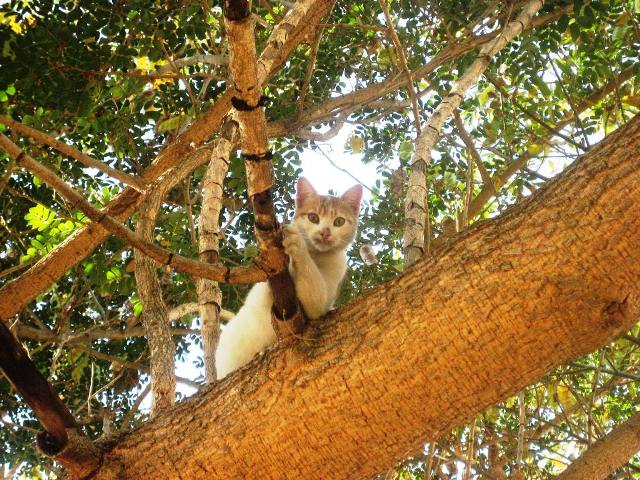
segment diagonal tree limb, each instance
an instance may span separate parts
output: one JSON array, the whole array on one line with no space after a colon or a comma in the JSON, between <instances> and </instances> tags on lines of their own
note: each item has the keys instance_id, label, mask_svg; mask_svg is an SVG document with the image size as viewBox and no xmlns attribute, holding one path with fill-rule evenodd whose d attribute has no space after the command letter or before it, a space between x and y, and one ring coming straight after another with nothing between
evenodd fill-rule
<instances>
[{"instance_id":1,"label":"diagonal tree limb","mask_svg":"<svg viewBox=\"0 0 640 480\"><path fill-rule=\"evenodd\" d=\"M38 446L44 452L62 463L74 478L83 478L94 471L99 467L100 454L80 429L74 417L29 357L27 353L3 321L0 320L0 369L32 410L44 429L37 437Z\"/></svg>"},{"instance_id":2,"label":"diagonal tree limb","mask_svg":"<svg viewBox=\"0 0 640 480\"><path fill-rule=\"evenodd\" d=\"M546 186L498 218L472 225L434 258L420 261L400 276L376 288L307 329L305 341L293 347L275 347L214 387L189 399L125 437L106 455L104 466L122 465L118 473L128 480L159 478L168 473L163 447L174 446L171 465L185 478L213 477L221 480L251 477L280 478L284 467L303 479L369 478L426 441L432 441L477 413L538 380L555 367L604 345L634 325L640 312L640 250L636 247L640 228L637 204L640 200L640 158L635 154L640 143L640 116L612 134ZM297 411L302 414L283 420L272 412ZM96 480L111 478L99 471Z\"/></svg>"},{"instance_id":3,"label":"diagonal tree limb","mask_svg":"<svg viewBox=\"0 0 640 480\"><path fill-rule=\"evenodd\" d=\"M453 115L457 130L460 137L465 145L466 146L469 158L475 163L479 170L484 185L491 186L494 184L490 174L486 169L479 153L474 144L473 140L466 129L458 111L456 110Z\"/></svg>"},{"instance_id":4,"label":"diagonal tree limb","mask_svg":"<svg viewBox=\"0 0 640 480\"><path fill-rule=\"evenodd\" d=\"M558 480L606 480L613 471L627 463L640 449L640 413L636 413L625 422L613 428L614 429L588 448L558 476L554 477Z\"/></svg>"},{"instance_id":5,"label":"diagonal tree limb","mask_svg":"<svg viewBox=\"0 0 640 480\"><path fill-rule=\"evenodd\" d=\"M106 164L84 153L76 148L39 131L3 115L0 115L0 124L4 124L13 130L28 136L36 140L57 150L61 153L77 160L86 166L94 168L102 172L111 177L116 179L142 193L146 186L142 180L134 176L110 167Z\"/></svg>"},{"instance_id":6,"label":"diagonal tree limb","mask_svg":"<svg viewBox=\"0 0 640 480\"><path fill-rule=\"evenodd\" d=\"M0 290L0 318L8 318L13 316L23 308L41 292L51 285L74 265L83 259L107 237L108 232L91 222L87 227L75 233L30 268L17 279L3 286ZM293 50L313 32L322 19L332 8L335 0L301 0L274 29L261 56L260 83L263 83L280 69ZM181 160L210 137L220 126L231 108L232 91L228 88L217 100L215 104L194 121L175 141L161 152L151 166L139 177L143 182L151 183L180 163ZM109 203L105 211L110 215L121 221L129 217L142 200L143 195L128 187ZM302 9L302 3L308 8Z\"/></svg>"},{"instance_id":7,"label":"diagonal tree limb","mask_svg":"<svg viewBox=\"0 0 640 480\"><path fill-rule=\"evenodd\" d=\"M406 78L406 87L412 104L414 119L417 135L420 135L421 131L419 107L417 99L417 95L410 70L409 69L404 49L395 29L386 0L378 0L381 6L386 20L388 34L390 36L400 62L400 66Z\"/></svg>"},{"instance_id":8,"label":"diagonal tree limb","mask_svg":"<svg viewBox=\"0 0 640 480\"><path fill-rule=\"evenodd\" d=\"M3 134L0 134L0 146L16 159L16 163L31 171L54 189L74 207L82 211L88 218L109 232L117 236L160 264L197 276L227 283L254 283L265 280L268 275L264 270L256 266L229 268L219 264L212 265L175 254L163 248L144 240L118 221L95 207L81 195L51 171L25 153ZM209 149L201 149L197 154L206 155Z\"/></svg>"},{"instance_id":9,"label":"diagonal tree limb","mask_svg":"<svg viewBox=\"0 0 640 480\"><path fill-rule=\"evenodd\" d=\"M466 91L470 88L489 65L493 57L513 38L524 30L536 13L544 4L544 0L530 0L523 8L517 18L507 24L498 34L495 39L482 47L476 60L458 80L447 95L433 113L420 136L416 140L416 146L410 162L408 185L405 200L405 225L403 235L404 268L410 267L423 255L425 246L425 237L424 232L427 221L427 193L426 170L431 161L431 151L438 139L443 125L456 108L460 105Z\"/></svg>"},{"instance_id":10,"label":"diagonal tree limb","mask_svg":"<svg viewBox=\"0 0 640 480\"><path fill-rule=\"evenodd\" d=\"M237 96L233 97L233 103L238 112L241 129L242 154L245 162L249 197L254 211L254 230L262 257L261 268L271 273L269 282L273 296L272 323L280 340L301 333L304 323L304 317L296 297L294 285L287 268L288 260L282 246L282 231L276 218L273 203L274 172L268 142L262 87L258 77L251 0L224 0L225 28L229 44L230 70Z\"/></svg>"},{"instance_id":11,"label":"diagonal tree limb","mask_svg":"<svg viewBox=\"0 0 640 480\"><path fill-rule=\"evenodd\" d=\"M492 176L492 181L488 183L485 182L482 189L471 201L469 207L469 217L470 219L479 214L487 203L508 181L512 176L522 169L526 167L529 161L533 158L533 154L527 152L514 160L501 172L497 173ZM616 79L591 93L586 97L572 110L567 112L558 123L554 126L553 131L546 139L545 145L549 143L553 137L553 132L559 132L574 121L574 114L579 114L585 111L614 91L621 85L634 76L634 67L632 66L622 71Z\"/></svg>"}]
</instances>

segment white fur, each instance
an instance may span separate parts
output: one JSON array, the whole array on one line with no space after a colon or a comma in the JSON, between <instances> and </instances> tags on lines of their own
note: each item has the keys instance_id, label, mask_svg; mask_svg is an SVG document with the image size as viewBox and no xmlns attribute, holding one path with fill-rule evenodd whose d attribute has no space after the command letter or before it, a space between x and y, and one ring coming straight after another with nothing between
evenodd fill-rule
<instances>
[{"instance_id":1,"label":"white fur","mask_svg":"<svg viewBox=\"0 0 640 480\"><path fill-rule=\"evenodd\" d=\"M333 225L335 218L327 216L316 223L311 223L307 214L303 212L303 206L310 208L308 198L321 198L306 179L300 177L297 187L297 213L293 224L283 226L284 235L283 246L290 258L289 271L292 277L297 296L307 317L313 320L327 313L332 307L347 269L345 251L355 236L357 217L362 190L360 186L352 187L340 198L342 202L335 214L348 217L343 226ZM215 359L218 379L248 363L254 355L276 341L276 336L271 324L272 294L268 283L262 282L255 285L250 291L242 307L221 332ZM323 237L329 232L329 239Z\"/></svg>"},{"instance_id":2,"label":"white fur","mask_svg":"<svg viewBox=\"0 0 640 480\"><path fill-rule=\"evenodd\" d=\"M338 294L340 284L346 272L347 265L344 250L336 250L328 252L309 252L302 235L295 226L285 226L285 250L291 258L289 269L293 279L297 295L307 316L312 319L318 318L330 310ZM276 341L276 336L271 323L271 310L273 299L270 288L265 281L255 285L250 291L243 305L235 316L222 330L216 353L216 369L218 379L248 363L254 355Z\"/></svg>"}]
</instances>

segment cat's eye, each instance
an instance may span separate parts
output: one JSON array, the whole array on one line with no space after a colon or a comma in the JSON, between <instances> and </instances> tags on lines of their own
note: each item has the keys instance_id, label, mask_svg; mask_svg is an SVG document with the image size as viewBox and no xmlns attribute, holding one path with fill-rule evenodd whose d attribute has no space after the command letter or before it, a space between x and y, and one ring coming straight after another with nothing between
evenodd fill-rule
<instances>
[{"instance_id":1,"label":"cat's eye","mask_svg":"<svg viewBox=\"0 0 640 480\"><path fill-rule=\"evenodd\" d=\"M339 227L345 224L345 219L342 217L337 217L336 219L335 217L334 223L333 221L334 226Z\"/></svg>"},{"instance_id":2,"label":"cat's eye","mask_svg":"<svg viewBox=\"0 0 640 480\"><path fill-rule=\"evenodd\" d=\"M319 217L317 214L313 213L309 213L308 216L308 220L313 223L318 224L319 222Z\"/></svg>"}]
</instances>

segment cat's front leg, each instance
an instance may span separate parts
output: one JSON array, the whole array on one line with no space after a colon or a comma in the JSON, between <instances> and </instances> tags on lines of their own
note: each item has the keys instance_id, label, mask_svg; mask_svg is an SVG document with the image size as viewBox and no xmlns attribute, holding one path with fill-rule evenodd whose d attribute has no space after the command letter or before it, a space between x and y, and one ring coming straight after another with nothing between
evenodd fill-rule
<instances>
[{"instance_id":1,"label":"cat's front leg","mask_svg":"<svg viewBox=\"0 0 640 480\"><path fill-rule=\"evenodd\" d=\"M283 225L284 238L283 243L285 251L290 258L290 263L289 270L292 276L297 296L301 303L305 313L309 318L314 319L324 315L328 310L328 296L327 287L324 279L310 255L305 241L302 234L295 226L289 225Z\"/></svg>"}]
</instances>

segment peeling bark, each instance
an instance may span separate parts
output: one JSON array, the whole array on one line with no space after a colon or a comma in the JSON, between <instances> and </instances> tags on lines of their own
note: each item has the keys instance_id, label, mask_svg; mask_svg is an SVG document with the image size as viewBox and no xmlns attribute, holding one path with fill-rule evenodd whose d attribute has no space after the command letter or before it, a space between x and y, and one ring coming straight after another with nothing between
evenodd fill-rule
<instances>
[{"instance_id":1,"label":"peeling bark","mask_svg":"<svg viewBox=\"0 0 640 480\"><path fill-rule=\"evenodd\" d=\"M228 132L219 141L212 153L210 162L202 184L202 204L199 225L199 257L201 261L211 263L218 263L220 234L219 217L222 206L223 192L223 182L228 170L230 154L236 140L237 127L235 123L230 123ZM196 283L201 323L205 376L206 383L212 383L216 381L215 356L219 334L219 319L222 303L222 294L217 282L200 278Z\"/></svg>"},{"instance_id":2,"label":"peeling bark","mask_svg":"<svg viewBox=\"0 0 640 480\"><path fill-rule=\"evenodd\" d=\"M603 345L632 326L640 313L640 250L636 247L640 229L637 205L640 199L640 118L636 118L593 149L545 187L498 218L471 225L433 259L418 261L410 270L310 326L303 340L292 347L276 346L205 393L196 395L123 438L105 458L105 469L120 464L122 479L166 478L281 478L284 471L302 478L366 478L384 469L424 442L432 440L491 405L515 393L545 375L551 369ZM110 478L99 471L97 479Z\"/></svg>"},{"instance_id":3,"label":"peeling bark","mask_svg":"<svg viewBox=\"0 0 640 480\"><path fill-rule=\"evenodd\" d=\"M416 140L415 149L410 162L410 170L407 191L405 199L405 224L403 238L404 268L408 268L422 256L425 250L424 232L428 217L426 170L431 161L431 151L440 136L440 132L445 122L462 101L466 91L470 88L489 65L493 57L514 37L523 31L536 13L544 4L543 0L530 0L524 7L516 19L506 25L497 35L495 39L481 48L477 58L464 74L457 81L447 96L436 109Z\"/></svg>"}]
</instances>

